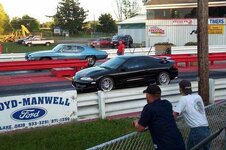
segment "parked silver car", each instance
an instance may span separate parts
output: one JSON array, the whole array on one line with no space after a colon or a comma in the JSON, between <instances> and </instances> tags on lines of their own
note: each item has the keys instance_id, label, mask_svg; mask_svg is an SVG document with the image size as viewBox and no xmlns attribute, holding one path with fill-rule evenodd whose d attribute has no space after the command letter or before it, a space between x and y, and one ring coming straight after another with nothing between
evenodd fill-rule
<instances>
[{"instance_id":1,"label":"parked silver car","mask_svg":"<svg viewBox=\"0 0 226 150\"><path fill-rule=\"evenodd\" d=\"M61 59L73 59L88 60L88 64L89 66L93 66L95 64L96 60L105 59L106 59L108 55L107 52L100 50L95 49L90 47L86 45L78 44L59 44L51 50L42 51L32 52L26 53L25 58L27 60L42 60Z\"/></svg>"}]
</instances>

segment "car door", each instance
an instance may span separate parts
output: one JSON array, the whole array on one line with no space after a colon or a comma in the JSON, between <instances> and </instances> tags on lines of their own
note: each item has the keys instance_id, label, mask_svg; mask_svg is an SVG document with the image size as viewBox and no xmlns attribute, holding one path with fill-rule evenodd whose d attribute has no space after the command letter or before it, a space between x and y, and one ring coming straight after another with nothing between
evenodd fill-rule
<instances>
[{"instance_id":1,"label":"car door","mask_svg":"<svg viewBox=\"0 0 226 150\"><path fill-rule=\"evenodd\" d=\"M149 83L150 76L154 76L152 73L152 62L149 62L152 60L145 58L147 57L141 57L135 58L132 57L123 64L119 71L120 71L118 78L118 80L120 84L129 84L144 83L148 81Z\"/></svg>"},{"instance_id":2,"label":"car door","mask_svg":"<svg viewBox=\"0 0 226 150\"><path fill-rule=\"evenodd\" d=\"M80 54L84 49L83 47L75 45L64 45L64 46L61 50L61 51L60 55L61 59L81 59L81 55Z\"/></svg>"}]
</instances>

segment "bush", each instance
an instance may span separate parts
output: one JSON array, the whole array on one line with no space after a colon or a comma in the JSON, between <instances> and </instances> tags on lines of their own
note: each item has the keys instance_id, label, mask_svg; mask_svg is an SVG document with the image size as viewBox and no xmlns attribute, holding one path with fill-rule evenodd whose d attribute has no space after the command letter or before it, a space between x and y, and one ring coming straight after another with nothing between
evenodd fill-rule
<instances>
[{"instance_id":1,"label":"bush","mask_svg":"<svg viewBox=\"0 0 226 150\"><path fill-rule=\"evenodd\" d=\"M158 42L160 43L155 43L154 46L159 45L163 45L176 46L172 43L166 42Z\"/></svg>"},{"instance_id":2,"label":"bush","mask_svg":"<svg viewBox=\"0 0 226 150\"><path fill-rule=\"evenodd\" d=\"M197 42L188 42L183 46L197 46Z\"/></svg>"}]
</instances>

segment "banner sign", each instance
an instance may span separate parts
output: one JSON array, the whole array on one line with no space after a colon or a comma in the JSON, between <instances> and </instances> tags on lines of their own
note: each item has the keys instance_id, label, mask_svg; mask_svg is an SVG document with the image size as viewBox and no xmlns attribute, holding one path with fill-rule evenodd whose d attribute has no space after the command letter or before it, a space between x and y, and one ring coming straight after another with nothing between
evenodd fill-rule
<instances>
[{"instance_id":1,"label":"banner sign","mask_svg":"<svg viewBox=\"0 0 226 150\"><path fill-rule=\"evenodd\" d=\"M210 18L212 19L208 19L208 23L209 22L208 24L214 24L218 25L217 24L221 25L225 24L225 19L223 18Z\"/></svg>"},{"instance_id":2,"label":"banner sign","mask_svg":"<svg viewBox=\"0 0 226 150\"><path fill-rule=\"evenodd\" d=\"M172 19L172 24L175 25L194 25L194 23L192 19Z\"/></svg>"},{"instance_id":3,"label":"banner sign","mask_svg":"<svg viewBox=\"0 0 226 150\"><path fill-rule=\"evenodd\" d=\"M0 100L0 133L19 129L39 127L42 126L46 126L63 123L68 122L72 120L77 119L77 103L76 99L77 95L76 89L75 91L55 92L49 93L35 94L19 96L1 97Z\"/></svg>"},{"instance_id":4,"label":"banner sign","mask_svg":"<svg viewBox=\"0 0 226 150\"><path fill-rule=\"evenodd\" d=\"M208 34L224 34L224 26L222 25L208 25Z\"/></svg>"},{"instance_id":5,"label":"banner sign","mask_svg":"<svg viewBox=\"0 0 226 150\"><path fill-rule=\"evenodd\" d=\"M156 26L149 26L148 29L148 35L151 36L166 36L166 31L165 27L160 26L162 27Z\"/></svg>"}]
</instances>

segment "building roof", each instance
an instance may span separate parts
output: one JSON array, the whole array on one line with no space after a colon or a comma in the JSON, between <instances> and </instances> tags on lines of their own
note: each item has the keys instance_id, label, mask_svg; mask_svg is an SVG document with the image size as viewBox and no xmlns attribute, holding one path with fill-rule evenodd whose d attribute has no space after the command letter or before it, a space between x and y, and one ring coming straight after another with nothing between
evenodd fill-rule
<instances>
[{"instance_id":1,"label":"building roof","mask_svg":"<svg viewBox=\"0 0 226 150\"><path fill-rule=\"evenodd\" d=\"M146 7L146 9L159 9L176 8L184 8L193 7L197 7L197 0L151 0L145 3ZM226 6L226 0L209 0L208 2L210 7L219 6Z\"/></svg>"},{"instance_id":2,"label":"building roof","mask_svg":"<svg viewBox=\"0 0 226 150\"><path fill-rule=\"evenodd\" d=\"M130 24L141 23L145 23L146 21L146 14L140 14L138 15L133 17L122 21L123 22L119 22L116 24Z\"/></svg>"},{"instance_id":3,"label":"building roof","mask_svg":"<svg viewBox=\"0 0 226 150\"><path fill-rule=\"evenodd\" d=\"M189 3L197 3L197 0L151 0L147 2L146 5L154 5L169 4L179 4L182 3L180 4ZM207 2L221 2L226 0L210 0Z\"/></svg>"}]
</instances>

